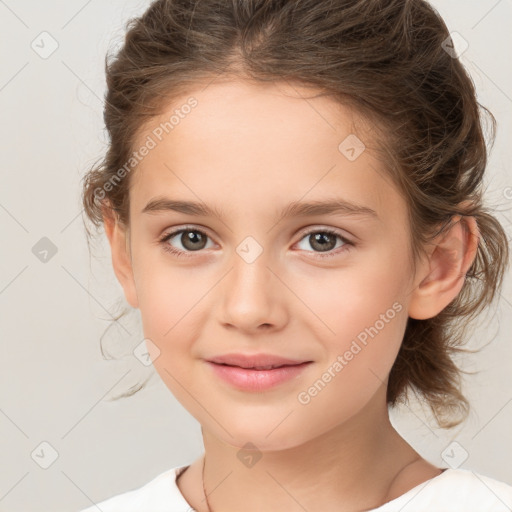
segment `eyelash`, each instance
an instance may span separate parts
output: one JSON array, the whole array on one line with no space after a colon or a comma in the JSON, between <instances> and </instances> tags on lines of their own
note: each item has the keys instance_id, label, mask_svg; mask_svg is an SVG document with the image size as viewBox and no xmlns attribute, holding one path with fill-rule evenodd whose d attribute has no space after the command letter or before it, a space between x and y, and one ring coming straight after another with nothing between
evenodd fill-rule
<instances>
[{"instance_id":1,"label":"eyelash","mask_svg":"<svg viewBox=\"0 0 512 512\"><path fill-rule=\"evenodd\" d=\"M159 241L162 246L163 250L181 258L193 257L195 253L202 251L183 251L175 248L167 243L170 239L179 234L187 231L200 233L202 235L209 238L207 234L203 230L191 227L185 227L165 234ZM322 259L329 258L339 255L342 252L352 249L356 244L347 239L338 232L334 230L326 228L327 229L317 229L309 231L303 234L299 242L311 234L320 233L335 236L342 240L344 244L341 248L333 249L324 253L318 252L315 257ZM311 253L315 251L307 251Z\"/></svg>"}]
</instances>

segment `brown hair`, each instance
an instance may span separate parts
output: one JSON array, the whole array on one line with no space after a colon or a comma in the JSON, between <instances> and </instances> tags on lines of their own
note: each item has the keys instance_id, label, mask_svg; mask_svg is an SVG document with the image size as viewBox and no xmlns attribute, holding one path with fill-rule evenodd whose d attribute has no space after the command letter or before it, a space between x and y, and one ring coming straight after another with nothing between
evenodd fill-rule
<instances>
[{"instance_id":1,"label":"brown hair","mask_svg":"<svg viewBox=\"0 0 512 512\"><path fill-rule=\"evenodd\" d=\"M121 181L119 170L131 159L135 139L143 124L162 112L171 100L197 84L222 76L256 81L286 81L312 87L333 97L376 123L389 174L408 201L412 254L417 258L434 236L446 229L454 215L475 216L481 236L478 251L460 293L438 316L425 320L408 319L404 339L389 378L387 399L390 406L407 399L409 389L426 399L439 425L446 428L459 424L467 415L470 406L461 392L460 371L453 357L462 350L467 323L495 299L508 263L509 250L506 234L499 222L483 204L482 181L487 162L487 150L479 114L486 113L491 127L490 141L494 141L496 121L490 112L477 102L474 84L456 55L449 51L450 34L440 15L424 0L155 0L140 17L129 20L124 44L112 60L105 59L107 87L103 117L111 140L103 162L89 170L83 182L83 204L89 218L98 229L105 215L114 214L121 223L128 225L130 172Z\"/></svg>"}]
</instances>

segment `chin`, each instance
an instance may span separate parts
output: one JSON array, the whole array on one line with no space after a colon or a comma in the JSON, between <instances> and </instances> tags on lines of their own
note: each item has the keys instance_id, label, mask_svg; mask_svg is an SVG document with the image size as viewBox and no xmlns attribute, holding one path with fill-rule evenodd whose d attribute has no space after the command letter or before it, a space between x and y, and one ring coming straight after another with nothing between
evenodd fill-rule
<instances>
[{"instance_id":1,"label":"chin","mask_svg":"<svg viewBox=\"0 0 512 512\"><path fill-rule=\"evenodd\" d=\"M208 421L209 425L204 424L206 429L213 433L213 435L221 440L225 443L238 449L247 450L251 450L247 443L254 445L258 451L262 452L279 451L288 449L292 449L306 443L316 436L314 433L304 428L306 422L302 422L302 425L291 421L291 418L283 420L286 415L278 418L268 417L267 421L261 421L261 417L256 421L238 423L228 422L223 422L219 419L220 423L224 426L227 432L217 424Z\"/></svg>"}]
</instances>

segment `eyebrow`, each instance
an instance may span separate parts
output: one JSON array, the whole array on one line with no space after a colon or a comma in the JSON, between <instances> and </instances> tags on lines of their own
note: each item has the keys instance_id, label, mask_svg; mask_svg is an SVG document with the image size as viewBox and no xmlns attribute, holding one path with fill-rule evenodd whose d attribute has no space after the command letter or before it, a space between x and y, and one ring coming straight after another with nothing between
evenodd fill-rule
<instances>
[{"instance_id":1,"label":"eyebrow","mask_svg":"<svg viewBox=\"0 0 512 512\"><path fill-rule=\"evenodd\" d=\"M296 216L312 216L332 214L340 214L348 216L359 216L379 218L376 211L366 206L360 205L341 199L306 202L295 201L288 204L282 211L279 220ZM163 197L158 197L149 201L140 213L151 213L169 211L173 211L194 216L209 216L221 219L225 216L222 211L214 207L210 207L203 203L175 200Z\"/></svg>"}]
</instances>

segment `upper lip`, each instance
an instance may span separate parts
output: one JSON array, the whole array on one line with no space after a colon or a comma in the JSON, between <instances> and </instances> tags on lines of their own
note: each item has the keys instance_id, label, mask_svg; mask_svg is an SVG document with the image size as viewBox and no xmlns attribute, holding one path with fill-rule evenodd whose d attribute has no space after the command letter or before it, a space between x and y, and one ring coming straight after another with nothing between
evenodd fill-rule
<instances>
[{"instance_id":1,"label":"upper lip","mask_svg":"<svg viewBox=\"0 0 512 512\"><path fill-rule=\"evenodd\" d=\"M301 364L310 361L290 359L275 355L269 354L255 354L251 355L245 354L238 354L235 353L231 354L226 354L213 357L207 360L217 364L222 364L244 368L275 367Z\"/></svg>"}]
</instances>

